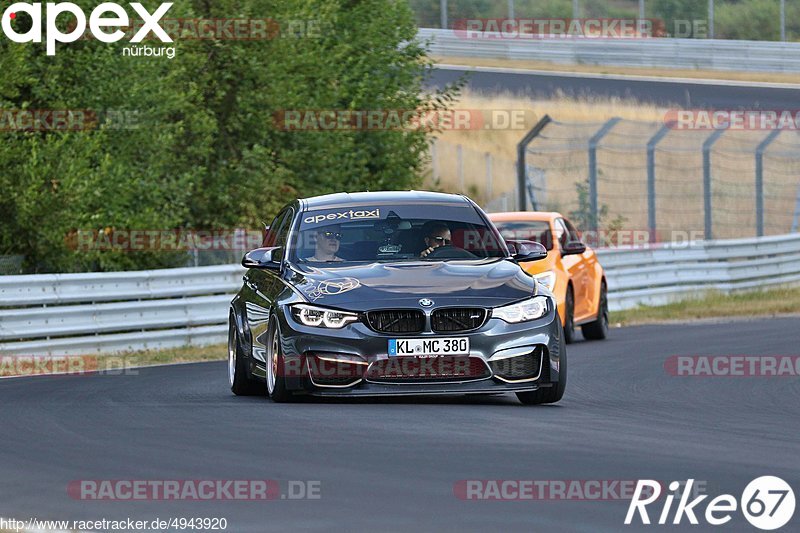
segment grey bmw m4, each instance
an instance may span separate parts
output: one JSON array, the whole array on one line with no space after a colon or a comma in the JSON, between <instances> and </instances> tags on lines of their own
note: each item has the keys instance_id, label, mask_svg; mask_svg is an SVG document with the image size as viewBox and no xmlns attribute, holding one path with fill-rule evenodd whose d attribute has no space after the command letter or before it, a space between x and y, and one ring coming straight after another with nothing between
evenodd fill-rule
<instances>
[{"instance_id":1,"label":"grey bmw m4","mask_svg":"<svg viewBox=\"0 0 800 533\"><path fill-rule=\"evenodd\" d=\"M284 207L270 224L262 247L247 253L241 263L247 268L241 289L230 304L228 341L228 376L232 391L237 395L266 394L275 402L290 401L302 395L346 397L423 395L515 394L523 404L555 403L562 398L566 384L566 349L553 295L520 267L520 263L546 258L544 246L530 241L504 241L484 212L467 196L410 191L392 192L341 193L297 200Z\"/></svg>"}]
</instances>

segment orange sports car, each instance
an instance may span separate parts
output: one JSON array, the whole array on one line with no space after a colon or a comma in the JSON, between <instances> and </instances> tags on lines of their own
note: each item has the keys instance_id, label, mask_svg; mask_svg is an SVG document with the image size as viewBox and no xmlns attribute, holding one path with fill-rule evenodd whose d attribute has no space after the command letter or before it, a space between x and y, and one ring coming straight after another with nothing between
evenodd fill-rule
<instances>
[{"instance_id":1,"label":"orange sports car","mask_svg":"<svg viewBox=\"0 0 800 533\"><path fill-rule=\"evenodd\" d=\"M584 338L593 340L606 338L608 330L608 311L607 286L604 271L597 259L596 253L582 242L576 229L567 219L557 212L511 212L490 214L489 217L506 239L529 240L543 244L548 251L548 259L536 262L522 263L522 268L555 294L558 304L558 311L563 325L567 343L574 341L576 336L575 327L580 325Z\"/></svg>"}]
</instances>

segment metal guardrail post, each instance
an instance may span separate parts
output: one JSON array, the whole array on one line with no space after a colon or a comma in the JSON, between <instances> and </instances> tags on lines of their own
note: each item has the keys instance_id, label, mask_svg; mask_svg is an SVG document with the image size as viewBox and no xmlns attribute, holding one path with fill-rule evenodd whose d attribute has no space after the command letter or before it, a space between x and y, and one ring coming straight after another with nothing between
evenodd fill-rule
<instances>
[{"instance_id":1,"label":"metal guardrail post","mask_svg":"<svg viewBox=\"0 0 800 533\"><path fill-rule=\"evenodd\" d=\"M621 121L621 118L615 117L606 122L590 139L588 148L589 168L589 175L588 179L589 183L590 209L590 222L591 230L596 232L598 229L598 200L597 177L597 164L596 157L597 147L601 141L617 123Z\"/></svg>"},{"instance_id":2,"label":"metal guardrail post","mask_svg":"<svg viewBox=\"0 0 800 533\"><path fill-rule=\"evenodd\" d=\"M647 166L648 200L648 218L649 242L655 242L656 228L656 199L655 176L655 149L657 145L669 132L671 128L671 124L664 124L654 136L647 142Z\"/></svg>"},{"instance_id":3,"label":"metal guardrail post","mask_svg":"<svg viewBox=\"0 0 800 533\"><path fill-rule=\"evenodd\" d=\"M756 168L755 185L756 219L756 234L759 238L764 235L764 207L763 184L763 159L764 153L768 147L780 134L782 130L778 129L771 132L758 146L756 150Z\"/></svg>"},{"instance_id":4,"label":"metal guardrail post","mask_svg":"<svg viewBox=\"0 0 800 533\"><path fill-rule=\"evenodd\" d=\"M711 171L711 150L716 141L724 134L725 130L719 128L707 138L703 145L703 170L704 178L703 182L704 190L704 222L705 240L713 240L712 224Z\"/></svg>"},{"instance_id":5,"label":"metal guardrail post","mask_svg":"<svg viewBox=\"0 0 800 533\"><path fill-rule=\"evenodd\" d=\"M440 0L440 19L441 29L448 29L448 16L447 12L448 4L448 0Z\"/></svg>"},{"instance_id":6,"label":"metal guardrail post","mask_svg":"<svg viewBox=\"0 0 800 533\"><path fill-rule=\"evenodd\" d=\"M518 202L518 209L521 211L527 211L526 186L527 177L526 168L526 151L528 146L543 130L552 120L549 115L545 115L523 138L517 145L517 174L518 182L517 186Z\"/></svg>"}]
</instances>

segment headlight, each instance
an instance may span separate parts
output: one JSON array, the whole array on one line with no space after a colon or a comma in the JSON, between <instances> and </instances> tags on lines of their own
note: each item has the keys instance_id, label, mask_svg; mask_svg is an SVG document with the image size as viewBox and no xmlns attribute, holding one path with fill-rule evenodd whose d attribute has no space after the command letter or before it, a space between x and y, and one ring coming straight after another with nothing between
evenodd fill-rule
<instances>
[{"instance_id":1,"label":"headlight","mask_svg":"<svg viewBox=\"0 0 800 533\"><path fill-rule=\"evenodd\" d=\"M556 277L556 273L553 271L547 271L542 273L533 275L534 280L535 279L543 285L549 290L552 291L555 285Z\"/></svg>"},{"instance_id":2,"label":"headlight","mask_svg":"<svg viewBox=\"0 0 800 533\"><path fill-rule=\"evenodd\" d=\"M337 329L344 327L347 324L358 320L358 314L340 311L304 304L298 304L291 307L292 316L300 323L307 326Z\"/></svg>"},{"instance_id":3,"label":"headlight","mask_svg":"<svg viewBox=\"0 0 800 533\"><path fill-rule=\"evenodd\" d=\"M492 309L492 317L499 318L509 323L517 323L537 319L546 315L548 311L548 298L544 296L537 296L527 300L514 304Z\"/></svg>"}]
</instances>

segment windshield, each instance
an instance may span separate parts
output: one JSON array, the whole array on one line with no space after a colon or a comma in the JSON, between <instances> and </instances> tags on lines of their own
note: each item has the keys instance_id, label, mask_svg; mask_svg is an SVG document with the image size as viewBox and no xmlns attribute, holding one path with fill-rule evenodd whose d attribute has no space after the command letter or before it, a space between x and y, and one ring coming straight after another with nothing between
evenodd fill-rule
<instances>
[{"instance_id":1,"label":"windshield","mask_svg":"<svg viewBox=\"0 0 800 533\"><path fill-rule=\"evenodd\" d=\"M537 242L544 245L547 251L553 250L553 235L548 221L496 221L495 225L504 239L509 240L527 240Z\"/></svg>"},{"instance_id":2,"label":"windshield","mask_svg":"<svg viewBox=\"0 0 800 533\"><path fill-rule=\"evenodd\" d=\"M395 205L363 206L309 211L302 213L300 227L292 243L291 260L302 263L315 263L425 261L469 260L506 257L506 250L473 207L468 205L437 204L433 205Z\"/></svg>"}]
</instances>

